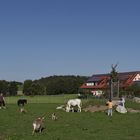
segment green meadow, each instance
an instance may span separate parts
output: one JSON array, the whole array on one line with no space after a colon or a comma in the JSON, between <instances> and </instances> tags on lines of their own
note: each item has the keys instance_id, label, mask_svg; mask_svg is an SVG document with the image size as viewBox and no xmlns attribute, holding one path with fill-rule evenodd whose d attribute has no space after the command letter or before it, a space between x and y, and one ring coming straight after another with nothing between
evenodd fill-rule
<instances>
[{"instance_id":1,"label":"green meadow","mask_svg":"<svg viewBox=\"0 0 140 140\"><path fill-rule=\"evenodd\" d=\"M74 113L71 112L67 113L62 110L56 110L56 107L65 103L68 99L75 98L77 95L59 95L55 96L45 96L23 97L7 97L6 99L7 105L7 109L0 109L0 140L140 140L140 113L130 114L132 113L123 114L119 114L114 111L113 113L113 117L109 117L103 112L98 112L94 113L81 111L81 113L74 112ZM34 135L32 135L32 124L35 119L41 116L45 116L45 123L46 129L41 133L37 133ZM25 114L21 114L19 111L19 108L16 103L19 98L25 98L28 100L28 104L24 107L29 111ZM102 100L97 100L94 99L90 100L82 100L83 106L87 105L91 103L96 104L102 104L105 102ZM125 106L132 107L135 109L140 109L140 104L133 103L128 101ZM58 121L51 121L51 114L55 111L58 116Z\"/></svg>"}]
</instances>

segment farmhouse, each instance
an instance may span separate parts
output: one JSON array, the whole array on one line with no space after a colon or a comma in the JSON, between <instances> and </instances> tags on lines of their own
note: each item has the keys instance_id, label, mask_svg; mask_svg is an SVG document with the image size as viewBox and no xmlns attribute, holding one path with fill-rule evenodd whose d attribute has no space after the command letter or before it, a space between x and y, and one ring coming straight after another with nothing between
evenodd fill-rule
<instances>
[{"instance_id":1,"label":"farmhouse","mask_svg":"<svg viewBox=\"0 0 140 140\"><path fill-rule=\"evenodd\" d=\"M81 85L80 89L83 89L81 90L85 92L92 93L94 95L100 95L104 93L104 91L106 91L110 89L110 74L96 74L98 75L94 75L89 78L83 85ZM115 83L120 85L119 86L119 87L125 89L126 89L132 85L133 84L137 82L140 82L140 71L134 71L132 72L126 72L118 73L118 77L117 77L119 82Z\"/></svg>"}]
</instances>

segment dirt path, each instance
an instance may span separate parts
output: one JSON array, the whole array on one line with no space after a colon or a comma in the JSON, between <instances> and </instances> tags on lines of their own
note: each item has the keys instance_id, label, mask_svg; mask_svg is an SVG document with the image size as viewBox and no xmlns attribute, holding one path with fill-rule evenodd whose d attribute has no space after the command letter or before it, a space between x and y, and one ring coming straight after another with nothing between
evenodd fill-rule
<instances>
[{"instance_id":1,"label":"dirt path","mask_svg":"<svg viewBox=\"0 0 140 140\"><path fill-rule=\"evenodd\" d=\"M105 112L107 110L107 106L100 105L96 105L94 106L90 105L82 110L86 111L84 112ZM140 113L140 110L136 110L132 108L127 108L127 111L131 113Z\"/></svg>"},{"instance_id":2,"label":"dirt path","mask_svg":"<svg viewBox=\"0 0 140 140\"><path fill-rule=\"evenodd\" d=\"M99 105L97 105L93 106L89 105L88 107L83 109L85 112L89 112L87 111L91 112L95 112L99 111L104 112L106 109L107 111L107 106Z\"/></svg>"}]
</instances>

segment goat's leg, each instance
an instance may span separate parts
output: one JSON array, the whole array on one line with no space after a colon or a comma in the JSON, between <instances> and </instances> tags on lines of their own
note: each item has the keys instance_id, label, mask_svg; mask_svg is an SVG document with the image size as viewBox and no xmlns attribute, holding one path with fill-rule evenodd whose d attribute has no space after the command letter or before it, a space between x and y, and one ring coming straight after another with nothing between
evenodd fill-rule
<instances>
[{"instance_id":1,"label":"goat's leg","mask_svg":"<svg viewBox=\"0 0 140 140\"><path fill-rule=\"evenodd\" d=\"M42 127L40 127L39 132L40 134L42 131Z\"/></svg>"},{"instance_id":2,"label":"goat's leg","mask_svg":"<svg viewBox=\"0 0 140 140\"><path fill-rule=\"evenodd\" d=\"M71 110L72 108L72 112L74 112L74 108L72 106Z\"/></svg>"},{"instance_id":3,"label":"goat's leg","mask_svg":"<svg viewBox=\"0 0 140 140\"><path fill-rule=\"evenodd\" d=\"M81 112L81 108L82 107L78 106L78 112Z\"/></svg>"},{"instance_id":4,"label":"goat's leg","mask_svg":"<svg viewBox=\"0 0 140 140\"><path fill-rule=\"evenodd\" d=\"M34 135L35 131L33 128L32 135Z\"/></svg>"}]
</instances>

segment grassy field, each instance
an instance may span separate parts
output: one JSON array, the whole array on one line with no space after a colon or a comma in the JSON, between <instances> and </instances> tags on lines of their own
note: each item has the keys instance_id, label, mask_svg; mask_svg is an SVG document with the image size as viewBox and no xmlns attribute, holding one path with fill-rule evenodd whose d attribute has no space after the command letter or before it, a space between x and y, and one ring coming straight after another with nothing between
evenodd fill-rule
<instances>
[{"instance_id":1,"label":"grassy field","mask_svg":"<svg viewBox=\"0 0 140 140\"><path fill-rule=\"evenodd\" d=\"M18 106L15 104L17 99L20 97L15 97L5 98L8 102L7 109L0 109L0 140L140 140L140 114L119 114L113 111L113 117L108 117L105 113L101 112L94 113L86 112L82 111L81 113L67 113L61 110L54 109L59 105L63 104L67 100L77 95L63 95L59 96L30 97L26 97L30 102L26 106L27 111L28 109L28 114L20 114ZM34 119L38 117L44 115L46 116L45 122L46 128L41 134L37 133L32 137L32 123ZM56 112L60 118L55 122L51 120L51 116L52 112ZM137 104L129 102L126 105L130 107L133 106L133 108L140 109L140 104ZM101 100L93 100L93 104L101 104L104 102ZM88 102L92 102L91 100Z\"/></svg>"},{"instance_id":2,"label":"grassy field","mask_svg":"<svg viewBox=\"0 0 140 140\"><path fill-rule=\"evenodd\" d=\"M41 96L18 96L4 97L6 98L6 102L9 104L13 104L17 103L18 98L19 99L22 99L23 98L28 100L28 103L63 103L67 101L69 99L76 98L77 96L77 94L70 94L66 95L62 94L64 95L55 95Z\"/></svg>"}]
</instances>

